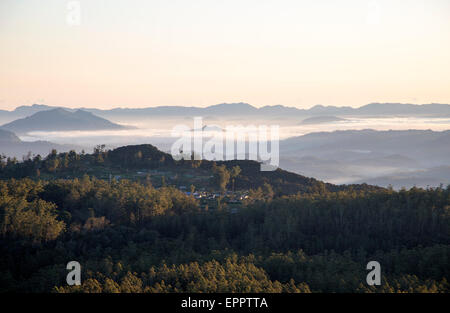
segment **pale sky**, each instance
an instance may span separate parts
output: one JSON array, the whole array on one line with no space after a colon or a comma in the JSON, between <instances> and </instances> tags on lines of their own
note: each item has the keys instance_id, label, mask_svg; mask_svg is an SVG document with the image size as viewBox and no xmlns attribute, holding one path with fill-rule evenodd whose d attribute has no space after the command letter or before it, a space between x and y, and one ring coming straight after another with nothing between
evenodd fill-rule
<instances>
[{"instance_id":1,"label":"pale sky","mask_svg":"<svg viewBox=\"0 0 450 313\"><path fill-rule=\"evenodd\" d=\"M307 108L317 104L360 106L371 102L450 103L450 0L444 0L214 0L84 0L76 1L54 0L0 0L0 109L12 109L18 106L36 103L72 107L141 107L167 105L205 106L225 102L247 102L258 107L277 104ZM73 2L80 4L80 24L76 26L76 6L67 5Z\"/></svg>"}]
</instances>

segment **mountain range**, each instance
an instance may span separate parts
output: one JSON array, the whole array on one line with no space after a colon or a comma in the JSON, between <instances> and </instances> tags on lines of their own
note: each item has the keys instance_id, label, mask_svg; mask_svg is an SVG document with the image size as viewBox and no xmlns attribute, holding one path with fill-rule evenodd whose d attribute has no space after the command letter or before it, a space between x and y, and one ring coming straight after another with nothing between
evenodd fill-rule
<instances>
[{"instance_id":1,"label":"mountain range","mask_svg":"<svg viewBox=\"0 0 450 313\"><path fill-rule=\"evenodd\" d=\"M12 111L0 110L0 121L11 121L15 119L27 117L38 112L61 108L70 112L75 112L81 110L92 113L100 117L107 118L133 118L168 116L180 117L193 116L248 116L271 117L285 117L332 116L401 116L450 117L450 105L435 103L418 105L414 104L396 103L372 103L356 108L345 106L341 107L317 105L307 109L301 109L281 105L267 106L259 108L253 106L247 103L239 102L241 103L223 103L209 106L204 108L200 107L170 106L163 106L143 108L118 108L103 110L102 109L84 108L74 109L35 104L30 106L21 106Z\"/></svg>"}]
</instances>

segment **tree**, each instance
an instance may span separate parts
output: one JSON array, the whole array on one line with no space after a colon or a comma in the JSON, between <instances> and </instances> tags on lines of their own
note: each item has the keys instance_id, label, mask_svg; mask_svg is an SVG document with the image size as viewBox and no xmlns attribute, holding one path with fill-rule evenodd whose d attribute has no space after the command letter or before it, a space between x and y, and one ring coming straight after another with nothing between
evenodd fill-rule
<instances>
[{"instance_id":1,"label":"tree","mask_svg":"<svg viewBox=\"0 0 450 313\"><path fill-rule=\"evenodd\" d=\"M226 191L226 187L230 179L230 173L227 169L225 165L220 165L222 166L216 166L214 169L214 173L213 177L216 185L220 190L220 191L224 192Z\"/></svg>"},{"instance_id":2,"label":"tree","mask_svg":"<svg viewBox=\"0 0 450 313\"><path fill-rule=\"evenodd\" d=\"M264 183L262 189L263 195L265 199L271 200L274 196L274 194L273 189L271 185L267 183Z\"/></svg>"},{"instance_id":3,"label":"tree","mask_svg":"<svg viewBox=\"0 0 450 313\"><path fill-rule=\"evenodd\" d=\"M9 235L13 237L28 239L34 243L39 243L54 240L58 237L65 228L64 222L57 220L56 209L56 205L53 204L40 199L32 202L29 202L23 199L15 199L9 201L4 210L0 223L0 228L3 235Z\"/></svg>"},{"instance_id":4,"label":"tree","mask_svg":"<svg viewBox=\"0 0 450 313\"><path fill-rule=\"evenodd\" d=\"M230 173L232 180L232 189L234 192L235 188L235 180L241 172L241 168L239 166L235 166L231 169L231 173Z\"/></svg>"}]
</instances>

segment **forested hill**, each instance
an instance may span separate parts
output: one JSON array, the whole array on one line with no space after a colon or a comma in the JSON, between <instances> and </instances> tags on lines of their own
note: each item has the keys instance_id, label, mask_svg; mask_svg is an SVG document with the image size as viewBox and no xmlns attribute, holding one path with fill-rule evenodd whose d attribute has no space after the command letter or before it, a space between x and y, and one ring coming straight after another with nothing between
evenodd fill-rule
<instances>
[{"instance_id":1,"label":"forested hill","mask_svg":"<svg viewBox=\"0 0 450 313\"><path fill-rule=\"evenodd\" d=\"M249 161L218 162L177 160L149 145L122 147L108 152L100 145L93 154L59 153L54 151L44 159L36 157L20 162L9 159L1 163L0 202L0 292L245 292L450 292L450 188L395 190L364 186L335 186L284 171L260 172L258 163ZM374 259L382 265L382 281L380 286L369 286L366 282L366 264ZM66 264L74 259L82 265L81 286L68 286L66 282Z\"/></svg>"},{"instance_id":2,"label":"forested hill","mask_svg":"<svg viewBox=\"0 0 450 313\"><path fill-rule=\"evenodd\" d=\"M183 159L177 161L169 154L161 151L149 144L119 147L113 150L106 150L104 146L97 146L92 154L78 154L74 151L59 153L55 150L45 157L39 155L31 157L20 162L13 158L1 157L0 170L0 178L4 179L25 177L46 179L63 178L80 178L85 175L92 176L103 179L112 179L150 180L153 185L160 186L167 184L177 186L194 184L199 187L221 190L234 190L255 189L270 185L275 195L292 194L308 192L356 190L370 191L380 189L379 187L371 186L365 184L355 185L333 185L280 169L273 171L261 171L259 162L248 160L218 161L197 160Z\"/></svg>"}]
</instances>

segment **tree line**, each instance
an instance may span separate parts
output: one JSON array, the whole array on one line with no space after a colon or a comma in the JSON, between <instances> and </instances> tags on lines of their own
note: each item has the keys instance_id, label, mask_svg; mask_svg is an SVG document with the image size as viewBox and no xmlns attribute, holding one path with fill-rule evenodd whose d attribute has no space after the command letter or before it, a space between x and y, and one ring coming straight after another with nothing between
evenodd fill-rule
<instances>
[{"instance_id":1,"label":"tree line","mask_svg":"<svg viewBox=\"0 0 450 313\"><path fill-rule=\"evenodd\" d=\"M321 190L285 195L270 193L271 185L252 190L242 209L234 213L224 208L217 210L203 210L196 199L172 187L155 188L149 183L124 180L111 182L84 175L81 179L4 179L0 184L0 291L52 292L304 292L449 292L450 258L450 187L394 191L389 189L328 191ZM382 266L382 286L369 286L365 283L366 271L365 266L369 260L377 260ZM74 259L82 264L82 286L67 286L65 264Z\"/></svg>"}]
</instances>

